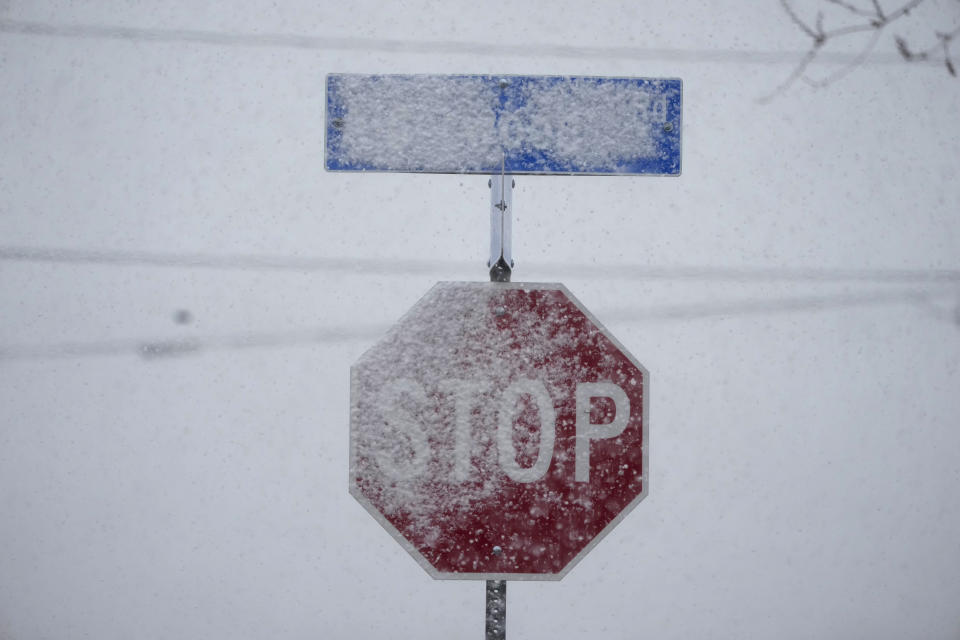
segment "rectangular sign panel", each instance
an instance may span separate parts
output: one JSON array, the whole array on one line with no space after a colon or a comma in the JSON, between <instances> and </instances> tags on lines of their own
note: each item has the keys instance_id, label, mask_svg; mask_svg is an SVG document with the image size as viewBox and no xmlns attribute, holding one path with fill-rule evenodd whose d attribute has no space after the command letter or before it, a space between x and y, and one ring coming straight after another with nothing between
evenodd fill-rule
<instances>
[{"instance_id":1,"label":"rectangular sign panel","mask_svg":"<svg viewBox=\"0 0 960 640\"><path fill-rule=\"evenodd\" d=\"M491 174L502 171L513 174L680 175L681 163L682 81L677 79L539 76L444 75L378 75L332 74L327 76L326 133L325 166L329 171L362 171Z\"/></svg>"}]
</instances>

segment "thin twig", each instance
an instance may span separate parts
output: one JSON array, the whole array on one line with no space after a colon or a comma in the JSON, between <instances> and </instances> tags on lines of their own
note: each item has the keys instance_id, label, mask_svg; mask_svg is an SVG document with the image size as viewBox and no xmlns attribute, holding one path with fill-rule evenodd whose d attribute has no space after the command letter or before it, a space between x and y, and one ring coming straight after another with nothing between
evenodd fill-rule
<instances>
[{"instance_id":1,"label":"thin twig","mask_svg":"<svg viewBox=\"0 0 960 640\"><path fill-rule=\"evenodd\" d=\"M876 30L878 31L882 29L884 25L878 26L871 24L850 25L845 27L841 27L824 33L824 38L827 39L840 37L851 34Z\"/></svg>"},{"instance_id":2,"label":"thin twig","mask_svg":"<svg viewBox=\"0 0 960 640\"><path fill-rule=\"evenodd\" d=\"M940 41L943 51L945 67L950 75L957 78L957 71L952 59L949 47L952 40L960 34L960 26L952 32L948 33L938 33L936 34Z\"/></svg>"},{"instance_id":3,"label":"thin twig","mask_svg":"<svg viewBox=\"0 0 960 640\"><path fill-rule=\"evenodd\" d=\"M889 23L907 14L921 4L925 0L911 0L897 10L892 13L887 15L884 19L884 23Z\"/></svg>"},{"instance_id":4,"label":"thin twig","mask_svg":"<svg viewBox=\"0 0 960 640\"><path fill-rule=\"evenodd\" d=\"M819 80L815 80L806 76L802 78L809 86L816 88L823 88L841 79L861 65L872 52L880 38L882 32L878 29L873 34L867 46L859 53L855 59L838 70Z\"/></svg>"},{"instance_id":5,"label":"thin twig","mask_svg":"<svg viewBox=\"0 0 960 640\"><path fill-rule=\"evenodd\" d=\"M787 79L773 91L767 95L759 98L757 102L761 104L768 104L775 98L783 93L793 85L804 73L809 65L817 55L818 48L814 47L809 50Z\"/></svg>"},{"instance_id":6,"label":"thin twig","mask_svg":"<svg viewBox=\"0 0 960 640\"><path fill-rule=\"evenodd\" d=\"M928 57L936 52L937 49L943 48L946 52L952 40L960 35L960 26L959 26L951 32L946 33L938 32L935 34L938 39L938 43L923 51L916 54L915 55Z\"/></svg>"},{"instance_id":7,"label":"thin twig","mask_svg":"<svg viewBox=\"0 0 960 640\"><path fill-rule=\"evenodd\" d=\"M871 12L863 9L843 0L826 0L830 3L841 7L856 15L870 18L877 17L878 13Z\"/></svg>"},{"instance_id":8,"label":"thin twig","mask_svg":"<svg viewBox=\"0 0 960 640\"><path fill-rule=\"evenodd\" d=\"M787 1L788 0L780 0L781 4L786 12L795 24L811 38L816 39L817 35L812 29L801 20Z\"/></svg>"}]
</instances>

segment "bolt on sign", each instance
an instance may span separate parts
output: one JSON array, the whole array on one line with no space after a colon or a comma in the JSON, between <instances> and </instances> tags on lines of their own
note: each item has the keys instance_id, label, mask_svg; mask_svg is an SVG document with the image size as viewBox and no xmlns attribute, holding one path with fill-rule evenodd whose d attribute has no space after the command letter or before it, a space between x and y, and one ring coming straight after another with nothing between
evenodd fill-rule
<instances>
[{"instance_id":1,"label":"bolt on sign","mask_svg":"<svg viewBox=\"0 0 960 640\"><path fill-rule=\"evenodd\" d=\"M434 578L493 580L560 579L648 493L648 373L563 285L528 283L445 283L436 284L351 370L350 491Z\"/></svg>"}]
</instances>

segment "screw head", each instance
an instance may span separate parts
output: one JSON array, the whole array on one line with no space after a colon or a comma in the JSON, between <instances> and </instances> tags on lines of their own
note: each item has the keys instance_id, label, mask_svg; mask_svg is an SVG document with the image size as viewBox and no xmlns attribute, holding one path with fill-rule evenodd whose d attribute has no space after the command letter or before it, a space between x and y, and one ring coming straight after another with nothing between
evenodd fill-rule
<instances>
[{"instance_id":1,"label":"screw head","mask_svg":"<svg viewBox=\"0 0 960 640\"><path fill-rule=\"evenodd\" d=\"M668 122L663 125L663 130L666 132L670 132L674 129L672 123Z\"/></svg>"},{"instance_id":2,"label":"screw head","mask_svg":"<svg viewBox=\"0 0 960 640\"><path fill-rule=\"evenodd\" d=\"M338 129L343 128L344 124L344 120L341 118L335 118L331 123L334 128Z\"/></svg>"},{"instance_id":3,"label":"screw head","mask_svg":"<svg viewBox=\"0 0 960 640\"><path fill-rule=\"evenodd\" d=\"M495 545L493 548L493 553L496 555L500 555L502 554L503 550L499 545Z\"/></svg>"}]
</instances>

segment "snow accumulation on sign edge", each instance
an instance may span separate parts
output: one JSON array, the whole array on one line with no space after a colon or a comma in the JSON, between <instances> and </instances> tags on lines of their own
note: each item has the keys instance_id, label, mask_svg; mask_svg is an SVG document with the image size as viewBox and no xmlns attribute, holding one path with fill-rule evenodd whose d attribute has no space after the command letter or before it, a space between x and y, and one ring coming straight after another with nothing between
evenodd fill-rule
<instances>
[{"instance_id":1,"label":"snow accumulation on sign edge","mask_svg":"<svg viewBox=\"0 0 960 640\"><path fill-rule=\"evenodd\" d=\"M655 175L679 175L681 167L682 81L675 79L533 76L473 76L332 74L327 77L326 169L335 171L431 172L438 173L499 173L502 161L508 174Z\"/></svg>"},{"instance_id":2,"label":"snow accumulation on sign edge","mask_svg":"<svg viewBox=\"0 0 960 640\"><path fill-rule=\"evenodd\" d=\"M438 283L351 369L351 444L350 491L433 577L452 579L560 579L648 493L647 423L649 380L647 372L562 285L526 283Z\"/></svg>"}]
</instances>

